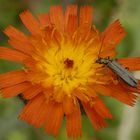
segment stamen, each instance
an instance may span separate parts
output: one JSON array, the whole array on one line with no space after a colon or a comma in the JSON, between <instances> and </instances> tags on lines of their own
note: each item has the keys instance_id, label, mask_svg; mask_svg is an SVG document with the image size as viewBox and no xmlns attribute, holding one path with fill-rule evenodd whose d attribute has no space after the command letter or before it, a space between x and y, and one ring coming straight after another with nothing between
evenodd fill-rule
<instances>
[{"instance_id":1,"label":"stamen","mask_svg":"<svg viewBox=\"0 0 140 140\"><path fill-rule=\"evenodd\" d=\"M64 63L67 69L68 68L73 68L73 64L74 64L73 60L70 60L68 57L64 62Z\"/></svg>"}]
</instances>

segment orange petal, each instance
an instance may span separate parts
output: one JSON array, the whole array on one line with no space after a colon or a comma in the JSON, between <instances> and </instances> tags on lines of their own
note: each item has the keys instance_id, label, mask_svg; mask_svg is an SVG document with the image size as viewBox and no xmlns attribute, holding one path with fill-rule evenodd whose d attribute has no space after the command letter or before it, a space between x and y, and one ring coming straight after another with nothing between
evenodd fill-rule
<instances>
[{"instance_id":1,"label":"orange petal","mask_svg":"<svg viewBox=\"0 0 140 140\"><path fill-rule=\"evenodd\" d=\"M133 93L131 92L140 94L140 89L139 85L140 87L139 83L139 79L138 82L137 88L130 87L129 85L123 83L125 82L121 81L120 80L120 85L124 88L127 93Z\"/></svg>"},{"instance_id":2,"label":"orange petal","mask_svg":"<svg viewBox=\"0 0 140 140\"><path fill-rule=\"evenodd\" d=\"M92 12L92 6L84 6L80 8L80 18L79 25L80 29L79 27L79 33L77 34L79 34L81 39L84 40L82 39L86 39L86 38L89 34L91 30L92 20L92 14L93 10Z\"/></svg>"},{"instance_id":3,"label":"orange petal","mask_svg":"<svg viewBox=\"0 0 140 140\"><path fill-rule=\"evenodd\" d=\"M88 86L87 89L88 90L84 93L90 97L96 97L97 95L96 91L94 90L93 86Z\"/></svg>"},{"instance_id":4,"label":"orange petal","mask_svg":"<svg viewBox=\"0 0 140 140\"><path fill-rule=\"evenodd\" d=\"M120 85L119 84L117 85L112 85L107 88L111 87L110 88L112 91L111 95L114 99L115 98L120 101L128 105L133 106L135 104L137 96L131 93L124 88Z\"/></svg>"},{"instance_id":5,"label":"orange petal","mask_svg":"<svg viewBox=\"0 0 140 140\"><path fill-rule=\"evenodd\" d=\"M8 60L22 63L27 57L28 56L20 52L13 49L6 48L4 47L0 47L0 57L1 59L5 59Z\"/></svg>"},{"instance_id":6,"label":"orange petal","mask_svg":"<svg viewBox=\"0 0 140 140\"><path fill-rule=\"evenodd\" d=\"M86 102L90 100L89 99L87 95L81 90L77 89L76 88L73 92L73 95L77 97L80 101Z\"/></svg>"},{"instance_id":7,"label":"orange petal","mask_svg":"<svg viewBox=\"0 0 140 140\"><path fill-rule=\"evenodd\" d=\"M56 26L58 30L63 31L64 27L64 22L63 15L62 6L51 6L50 9L50 22Z\"/></svg>"},{"instance_id":8,"label":"orange petal","mask_svg":"<svg viewBox=\"0 0 140 140\"><path fill-rule=\"evenodd\" d=\"M41 95L36 96L34 99L30 100L26 106L24 108L20 114L19 118L22 120L26 121L32 125L36 127L40 127L45 123L48 112L48 104L47 104L44 96L42 95L44 94L39 94Z\"/></svg>"},{"instance_id":9,"label":"orange petal","mask_svg":"<svg viewBox=\"0 0 140 140\"><path fill-rule=\"evenodd\" d=\"M62 89L58 89L53 92L53 96L54 100L58 102L62 102L64 100L64 96L65 94L63 90Z\"/></svg>"},{"instance_id":10,"label":"orange petal","mask_svg":"<svg viewBox=\"0 0 140 140\"><path fill-rule=\"evenodd\" d=\"M95 110L98 114L104 118L112 118L112 115L106 106L103 102L99 97L95 97L97 98L93 98L94 105L93 103L93 105Z\"/></svg>"},{"instance_id":11,"label":"orange petal","mask_svg":"<svg viewBox=\"0 0 140 140\"><path fill-rule=\"evenodd\" d=\"M138 79L138 84L137 88L135 88L125 85L125 90L126 88L127 92L131 92L140 94L140 84Z\"/></svg>"},{"instance_id":12,"label":"orange petal","mask_svg":"<svg viewBox=\"0 0 140 140\"><path fill-rule=\"evenodd\" d=\"M73 112L74 103L72 98L70 97L66 97L68 96L64 97L63 106L63 110L65 114L69 114Z\"/></svg>"},{"instance_id":13,"label":"orange petal","mask_svg":"<svg viewBox=\"0 0 140 140\"><path fill-rule=\"evenodd\" d=\"M81 114L79 106L78 106L73 109L75 109L71 114L67 114L66 117L66 125L67 133L68 137L75 138L76 138L82 135L82 129L81 118Z\"/></svg>"},{"instance_id":14,"label":"orange petal","mask_svg":"<svg viewBox=\"0 0 140 140\"><path fill-rule=\"evenodd\" d=\"M30 55L33 49L31 45L30 44L26 42L22 42L18 40L14 39L10 39L9 41L8 39L8 43L12 46L17 50L22 52L26 54L29 54Z\"/></svg>"},{"instance_id":15,"label":"orange petal","mask_svg":"<svg viewBox=\"0 0 140 140\"><path fill-rule=\"evenodd\" d=\"M127 58L121 58L117 60L117 61L125 67L128 68L129 71L135 71L140 70L140 57L131 57Z\"/></svg>"},{"instance_id":16,"label":"orange petal","mask_svg":"<svg viewBox=\"0 0 140 140\"><path fill-rule=\"evenodd\" d=\"M140 94L140 85L138 84L137 88L133 88L129 86L126 87L127 92L132 92Z\"/></svg>"},{"instance_id":17,"label":"orange petal","mask_svg":"<svg viewBox=\"0 0 140 140\"><path fill-rule=\"evenodd\" d=\"M116 92L112 93L112 97L128 105L133 106L134 106L134 105L136 101L137 96L131 93L121 92L118 90L117 94Z\"/></svg>"},{"instance_id":18,"label":"orange petal","mask_svg":"<svg viewBox=\"0 0 140 140\"><path fill-rule=\"evenodd\" d=\"M66 33L70 36L72 37L72 36L76 30L78 25L78 21L77 18L78 20L77 16L72 15L70 16L69 17L68 22L66 27L65 28Z\"/></svg>"},{"instance_id":19,"label":"orange petal","mask_svg":"<svg viewBox=\"0 0 140 140\"><path fill-rule=\"evenodd\" d=\"M28 100L31 99L43 91L43 88L39 85L30 85L30 86L26 91L25 90L23 94L24 98Z\"/></svg>"},{"instance_id":20,"label":"orange petal","mask_svg":"<svg viewBox=\"0 0 140 140\"><path fill-rule=\"evenodd\" d=\"M51 95L52 97L52 95L54 92L54 86L50 85L47 86L49 87L45 87L45 89L43 93L45 96L47 100Z\"/></svg>"},{"instance_id":21,"label":"orange petal","mask_svg":"<svg viewBox=\"0 0 140 140\"><path fill-rule=\"evenodd\" d=\"M110 96L111 95L111 91L110 88L102 85L100 85L99 84L94 86L93 87L96 92L102 94L100 95Z\"/></svg>"},{"instance_id":22,"label":"orange petal","mask_svg":"<svg viewBox=\"0 0 140 140\"><path fill-rule=\"evenodd\" d=\"M23 82L27 81L26 73L22 70L18 70L14 71L3 74L0 75L0 89L15 85Z\"/></svg>"},{"instance_id":23,"label":"orange petal","mask_svg":"<svg viewBox=\"0 0 140 140\"><path fill-rule=\"evenodd\" d=\"M84 6L80 8L80 25L78 26L82 26L85 34L87 34L90 30L92 23L93 13L92 9L93 11L92 6Z\"/></svg>"},{"instance_id":24,"label":"orange petal","mask_svg":"<svg viewBox=\"0 0 140 140\"><path fill-rule=\"evenodd\" d=\"M92 6L84 6L80 8L80 25L82 25L86 23L87 24L90 26L92 25L93 11Z\"/></svg>"},{"instance_id":25,"label":"orange petal","mask_svg":"<svg viewBox=\"0 0 140 140\"><path fill-rule=\"evenodd\" d=\"M102 34L103 42L103 51L107 49L108 48L114 47L114 46L118 45L118 44L126 35L126 33L124 29L121 25L119 21L120 20L117 20L111 24Z\"/></svg>"},{"instance_id":26,"label":"orange petal","mask_svg":"<svg viewBox=\"0 0 140 140\"><path fill-rule=\"evenodd\" d=\"M28 68L30 71L32 69L33 71L35 64L36 66L36 61L34 59L28 58L29 59L25 59L23 62L27 69Z\"/></svg>"},{"instance_id":27,"label":"orange petal","mask_svg":"<svg viewBox=\"0 0 140 140\"><path fill-rule=\"evenodd\" d=\"M10 38L12 38L18 40L22 42L27 42L28 40L27 36L23 33L12 26L9 26L9 27L5 29L4 33Z\"/></svg>"},{"instance_id":28,"label":"orange petal","mask_svg":"<svg viewBox=\"0 0 140 140\"><path fill-rule=\"evenodd\" d=\"M106 127L107 125L102 116L101 116L96 112L94 108L90 106L91 105L87 103L83 103L83 106L85 111L91 122L93 126L96 130Z\"/></svg>"},{"instance_id":29,"label":"orange petal","mask_svg":"<svg viewBox=\"0 0 140 140\"><path fill-rule=\"evenodd\" d=\"M75 15L76 16L78 11L77 10L77 5L70 5L66 7L65 16L65 23L67 24L68 23L68 19L70 15Z\"/></svg>"},{"instance_id":30,"label":"orange petal","mask_svg":"<svg viewBox=\"0 0 140 140\"><path fill-rule=\"evenodd\" d=\"M38 113L39 114L36 122L36 126L41 127L43 125L44 126L46 122L48 114L49 114L50 110L50 104L48 103L46 103L46 100L41 107Z\"/></svg>"},{"instance_id":31,"label":"orange petal","mask_svg":"<svg viewBox=\"0 0 140 140\"><path fill-rule=\"evenodd\" d=\"M64 114L63 112L63 108L61 103L53 103L50 110L48 117L47 116L47 121L45 127L45 131L49 134L57 135L59 130L60 129Z\"/></svg>"},{"instance_id":32,"label":"orange petal","mask_svg":"<svg viewBox=\"0 0 140 140\"><path fill-rule=\"evenodd\" d=\"M38 17L40 22L42 26L45 26L50 25L50 18L49 14L39 14Z\"/></svg>"},{"instance_id":33,"label":"orange petal","mask_svg":"<svg viewBox=\"0 0 140 140\"><path fill-rule=\"evenodd\" d=\"M18 84L11 87L8 87L1 90L2 92L2 96L5 98L10 98L14 96L18 96L16 95L23 93L30 85L31 84L27 82L23 82L23 83Z\"/></svg>"},{"instance_id":34,"label":"orange petal","mask_svg":"<svg viewBox=\"0 0 140 140\"><path fill-rule=\"evenodd\" d=\"M99 32L96 28L97 27L93 26L90 28L90 31L87 36L86 35L84 40L86 41L87 45L87 47L93 51L93 45L97 46L96 49L96 50L100 50L98 48L99 45L100 47L100 43ZM87 51L89 51L88 49ZM96 52L96 51L95 50L95 52Z\"/></svg>"},{"instance_id":35,"label":"orange petal","mask_svg":"<svg viewBox=\"0 0 140 140\"><path fill-rule=\"evenodd\" d=\"M71 37L73 34L76 30L78 26L78 22L77 9L77 5L69 5L71 6L67 6L65 13L65 30Z\"/></svg>"},{"instance_id":36,"label":"orange petal","mask_svg":"<svg viewBox=\"0 0 140 140\"><path fill-rule=\"evenodd\" d=\"M25 11L21 13L20 16L21 19L23 23L29 31L33 34L39 34L40 32L40 27L39 22L34 18L36 17L32 17L34 16L29 12L31 11Z\"/></svg>"},{"instance_id":37,"label":"orange petal","mask_svg":"<svg viewBox=\"0 0 140 140\"><path fill-rule=\"evenodd\" d=\"M140 59L140 57L130 57L126 58L120 58L119 57L118 62L125 64L128 64L135 63L139 62L138 64L140 64Z\"/></svg>"},{"instance_id":38,"label":"orange petal","mask_svg":"<svg viewBox=\"0 0 140 140\"><path fill-rule=\"evenodd\" d=\"M103 55L104 58L109 56L111 58L115 57L117 54L116 50L113 48L109 48L105 50L101 53L100 57L102 57Z\"/></svg>"}]
</instances>

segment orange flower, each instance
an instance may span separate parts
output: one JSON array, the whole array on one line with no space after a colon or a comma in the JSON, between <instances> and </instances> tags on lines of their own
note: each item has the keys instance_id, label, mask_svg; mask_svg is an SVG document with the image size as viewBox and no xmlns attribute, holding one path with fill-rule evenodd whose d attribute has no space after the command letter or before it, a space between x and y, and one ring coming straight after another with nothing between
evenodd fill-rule
<instances>
[{"instance_id":1,"label":"orange flower","mask_svg":"<svg viewBox=\"0 0 140 140\"><path fill-rule=\"evenodd\" d=\"M0 47L0 58L24 64L23 69L10 72L0 75L0 86L2 97L9 98L15 96L21 93L28 102L24 108L20 115L20 119L24 120L36 127L44 127L46 132L49 134L57 135L63 119L64 115L66 116L66 123L67 135L70 137L76 137L81 136L82 132L80 106L82 105L86 113L95 129L99 129L104 127L107 125L104 119L108 118L112 118L112 115L100 98L100 96L110 96L126 104L133 106L137 96L131 92L140 93L140 81L137 88L133 88L127 85L123 80L119 79L117 75L105 65L96 62L102 44L102 49L99 56L103 58L108 57L112 58L116 56L116 45L125 37L126 33L118 20L113 23L101 34L92 24L92 7L88 6L84 6L80 8L80 14L79 19L77 13L77 6L73 5L69 5L64 13L61 6L51 6L49 14L40 14L37 19L28 11L21 13L20 17L26 28L30 31L31 35L26 35L10 25L4 32L9 38L8 42L13 48ZM140 70L140 58L123 58L118 60L124 67L128 67L130 71Z\"/></svg>"}]
</instances>

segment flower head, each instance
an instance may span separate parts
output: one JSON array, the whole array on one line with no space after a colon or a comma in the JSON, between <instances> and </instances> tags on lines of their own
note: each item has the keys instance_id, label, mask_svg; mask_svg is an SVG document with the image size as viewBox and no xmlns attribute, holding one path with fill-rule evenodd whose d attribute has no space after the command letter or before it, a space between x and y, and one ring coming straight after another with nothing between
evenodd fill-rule
<instances>
[{"instance_id":1,"label":"flower head","mask_svg":"<svg viewBox=\"0 0 140 140\"><path fill-rule=\"evenodd\" d=\"M95 26L92 25L92 6L84 6L80 8L80 16L78 17L76 5L69 5L64 13L61 6L51 6L49 14L39 14L37 20L28 10L20 14L21 19L26 28L30 31L31 35L26 35L10 25L4 32L9 38L8 42L13 48L0 47L0 58L24 64L23 65L23 69L10 72L0 75L0 87L2 96L6 98L12 97L22 93L24 99L28 100L28 102L24 108L20 115L20 119L24 120L36 127L40 127L44 126L46 132L50 134L57 135L63 119L64 115L66 116L66 123L67 135L70 137L76 137L81 136L82 132L81 119L81 113L80 106L81 104L95 129L99 129L104 127L107 125L104 119L108 118L112 118L112 115L100 98L100 96L110 96L124 103L133 106L137 96L131 92L140 93L140 86L139 81L137 88L133 88L128 85L122 80L110 69L106 65L97 63L99 57L104 58L108 57L112 58L116 56L116 45L125 37L126 33L118 20L113 23L102 33L97 30ZM140 58L122 58L117 61L125 67L128 67L130 71L140 70Z\"/></svg>"}]
</instances>

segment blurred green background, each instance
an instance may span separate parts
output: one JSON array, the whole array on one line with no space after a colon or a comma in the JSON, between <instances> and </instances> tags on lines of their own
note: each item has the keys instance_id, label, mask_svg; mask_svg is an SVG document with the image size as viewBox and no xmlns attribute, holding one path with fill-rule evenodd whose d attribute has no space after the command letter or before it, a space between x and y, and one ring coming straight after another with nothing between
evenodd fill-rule
<instances>
[{"instance_id":1,"label":"blurred green background","mask_svg":"<svg viewBox=\"0 0 140 140\"><path fill-rule=\"evenodd\" d=\"M33 14L40 13L48 12L51 5L62 4L64 8L70 3L80 6L85 4L92 5L94 9L94 19L93 21L100 31L103 31L114 19L119 19L125 28L128 33L127 37L124 39L118 47L118 57L140 56L140 0L86 0L25 0L0 0L0 46L8 46L7 41L8 38L3 34L3 30L9 25L12 25L22 30L25 29L22 24L18 16L20 12L26 9L30 9ZM83 137L79 140L140 140L140 103L138 100L134 108L128 107L117 101L108 97L103 99L114 115L114 119L108 121L109 127L99 131L94 131L94 130L86 116L83 116ZM22 101L18 98L8 99L4 99L0 98L0 140L67 140L66 132L65 127L65 121L64 121L58 137L49 136L41 129L36 129L22 121L18 120L18 115L24 105ZM22 67L16 63L0 60L0 73L16 69ZM140 78L140 74L136 72L136 76Z\"/></svg>"}]
</instances>

